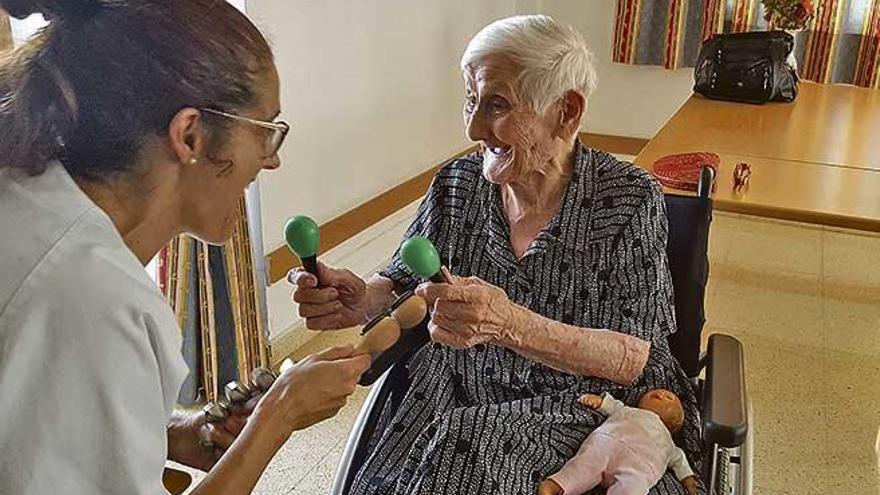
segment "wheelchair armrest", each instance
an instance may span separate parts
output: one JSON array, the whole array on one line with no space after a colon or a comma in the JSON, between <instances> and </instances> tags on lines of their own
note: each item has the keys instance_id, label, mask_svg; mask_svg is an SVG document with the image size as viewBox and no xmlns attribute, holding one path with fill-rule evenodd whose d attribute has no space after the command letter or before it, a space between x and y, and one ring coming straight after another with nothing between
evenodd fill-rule
<instances>
[{"instance_id":1,"label":"wheelchair armrest","mask_svg":"<svg viewBox=\"0 0 880 495\"><path fill-rule=\"evenodd\" d=\"M707 357L706 381L704 385L704 423L703 428L704 440L709 444L716 444L723 447L732 448L742 445L746 437L748 429L747 400L744 371L743 349L741 343L734 337L722 334L714 334L709 337Z\"/></svg>"}]
</instances>

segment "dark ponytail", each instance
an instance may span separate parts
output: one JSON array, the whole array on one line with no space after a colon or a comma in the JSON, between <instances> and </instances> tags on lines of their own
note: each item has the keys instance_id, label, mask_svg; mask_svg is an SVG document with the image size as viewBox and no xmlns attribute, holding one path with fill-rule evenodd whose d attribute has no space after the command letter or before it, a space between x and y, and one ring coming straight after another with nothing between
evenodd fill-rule
<instances>
[{"instance_id":1,"label":"dark ponytail","mask_svg":"<svg viewBox=\"0 0 880 495\"><path fill-rule=\"evenodd\" d=\"M0 0L0 7L19 19L39 11L49 20L49 25L0 63L0 167L18 167L39 174L50 160L60 159L72 175L97 180L116 173L129 171L146 136L161 134L177 111L188 106L203 106L234 112L256 103L255 81L272 63L272 54L265 39L243 14L223 0ZM222 134L224 121L209 118L214 124L216 133Z\"/></svg>"},{"instance_id":2,"label":"dark ponytail","mask_svg":"<svg viewBox=\"0 0 880 495\"><path fill-rule=\"evenodd\" d=\"M0 7L7 11L11 16L20 19L31 15L35 13L41 13L50 18L57 15L71 19L77 17L87 17L97 12L100 8L101 4L100 0L80 0L76 1L58 0L4 0L0 2Z\"/></svg>"}]
</instances>

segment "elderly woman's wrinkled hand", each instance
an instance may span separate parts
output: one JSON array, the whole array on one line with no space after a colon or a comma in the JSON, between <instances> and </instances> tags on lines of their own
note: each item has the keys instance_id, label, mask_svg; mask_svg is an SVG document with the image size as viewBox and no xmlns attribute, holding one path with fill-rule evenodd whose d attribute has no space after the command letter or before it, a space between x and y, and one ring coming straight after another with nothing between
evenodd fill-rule
<instances>
[{"instance_id":1,"label":"elderly woman's wrinkled hand","mask_svg":"<svg viewBox=\"0 0 880 495\"><path fill-rule=\"evenodd\" d=\"M434 309L428 327L432 340L456 348L467 348L480 344L503 341L510 330L514 319L514 306L503 290L476 277L461 278L452 276L452 284L439 284L429 283L421 285L416 291Z\"/></svg>"}]
</instances>

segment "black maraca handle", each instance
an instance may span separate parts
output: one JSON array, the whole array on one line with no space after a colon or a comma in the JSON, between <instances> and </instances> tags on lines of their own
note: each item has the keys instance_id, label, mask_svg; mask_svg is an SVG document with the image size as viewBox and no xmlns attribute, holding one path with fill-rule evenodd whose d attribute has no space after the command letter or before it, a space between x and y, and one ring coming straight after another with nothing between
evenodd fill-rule
<instances>
[{"instance_id":1,"label":"black maraca handle","mask_svg":"<svg viewBox=\"0 0 880 495\"><path fill-rule=\"evenodd\" d=\"M308 256L310 257L305 257L301 259L304 270L316 276L317 277L318 272L318 268L316 256Z\"/></svg>"}]
</instances>

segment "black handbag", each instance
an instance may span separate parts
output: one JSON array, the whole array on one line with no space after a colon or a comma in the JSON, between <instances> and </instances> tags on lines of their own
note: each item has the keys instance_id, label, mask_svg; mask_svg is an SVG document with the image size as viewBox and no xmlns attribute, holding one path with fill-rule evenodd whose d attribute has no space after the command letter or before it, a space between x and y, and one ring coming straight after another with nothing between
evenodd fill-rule
<instances>
[{"instance_id":1,"label":"black handbag","mask_svg":"<svg viewBox=\"0 0 880 495\"><path fill-rule=\"evenodd\" d=\"M695 69L695 84L694 91L712 99L761 104L771 101L792 102L797 96L798 76L795 70L786 61L794 46L794 37L785 31L770 31L716 35L703 43Z\"/></svg>"}]
</instances>

